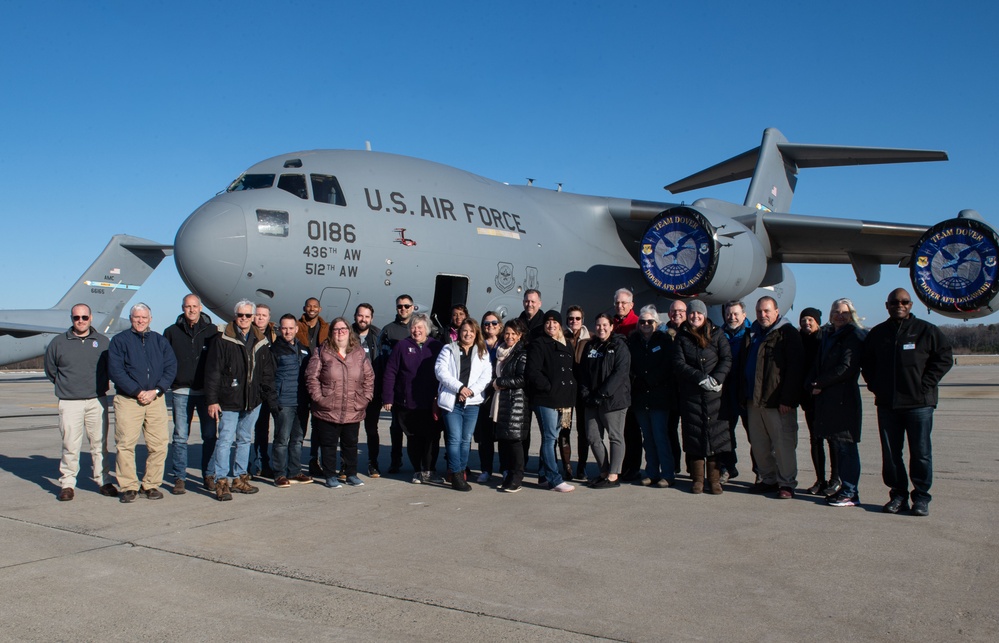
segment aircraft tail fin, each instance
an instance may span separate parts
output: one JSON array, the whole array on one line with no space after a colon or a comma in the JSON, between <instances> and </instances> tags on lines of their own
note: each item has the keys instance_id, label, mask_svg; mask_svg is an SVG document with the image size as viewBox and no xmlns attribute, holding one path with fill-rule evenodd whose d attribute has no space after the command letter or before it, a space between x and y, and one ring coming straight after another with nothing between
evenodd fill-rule
<instances>
[{"instance_id":1,"label":"aircraft tail fin","mask_svg":"<svg viewBox=\"0 0 999 643\"><path fill-rule=\"evenodd\" d=\"M804 144L790 143L777 129L767 128L760 146L668 185L664 187L673 194L748 178L752 178L744 204L761 210L789 213L796 183L798 170L802 168L913 162L942 161L949 159L945 151Z\"/></svg>"},{"instance_id":2,"label":"aircraft tail fin","mask_svg":"<svg viewBox=\"0 0 999 643\"><path fill-rule=\"evenodd\" d=\"M83 303L90 306L95 320L101 320L103 333L107 325L110 332L125 306L164 258L172 254L173 250L171 246L128 235L115 235L101 254L53 308L68 311L74 304Z\"/></svg>"}]
</instances>

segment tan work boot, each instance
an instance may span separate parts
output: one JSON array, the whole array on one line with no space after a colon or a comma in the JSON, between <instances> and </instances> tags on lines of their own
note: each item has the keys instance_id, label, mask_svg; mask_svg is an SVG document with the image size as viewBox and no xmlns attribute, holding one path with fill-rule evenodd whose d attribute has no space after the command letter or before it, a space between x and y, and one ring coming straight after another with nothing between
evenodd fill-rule
<instances>
[{"instance_id":1,"label":"tan work boot","mask_svg":"<svg viewBox=\"0 0 999 643\"><path fill-rule=\"evenodd\" d=\"M231 493L228 479L223 478L214 483L216 496L219 501L229 501L233 498Z\"/></svg>"},{"instance_id":2,"label":"tan work boot","mask_svg":"<svg viewBox=\"0 0 999 643\"><path fill-rule=\"evenodd\" d=\"M210 475L206 475L203 477L204 481L204 486L207 491L212 492L216 492L216 486L215 477Z\"/></svg>"},{"instance_id":3,"label":"tan work boot","mask_svg":"<svg viewBox=\"0 0 999 643\"><path fill-rule=\"evenodd\" d=\"M258 492L260 488L250 485L250 478L249 474L243 474L236 478L233 479L231 489L233 492L245 494L254 494Z\"/></svg>"}]
</instances>

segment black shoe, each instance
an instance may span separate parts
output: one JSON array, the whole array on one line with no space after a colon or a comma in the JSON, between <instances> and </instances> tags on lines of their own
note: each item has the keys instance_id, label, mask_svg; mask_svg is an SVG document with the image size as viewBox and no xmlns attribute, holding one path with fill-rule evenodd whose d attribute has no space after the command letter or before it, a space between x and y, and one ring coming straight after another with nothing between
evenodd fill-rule
<instances>
[{"instance_id":1,"label":"black shoe","mask_svg":"<svg viewBox=\"0 0 999 643\"><path fill-rule=\"evenodd\" d=\"M768 483L758 482L749 487L748 492L750 493L759 495L778 491L779 487L776 483Z\"/></svg>"},{"instance_id":2,"label":"black shoe","mask_svg":"<svg viewBox=\"0 0 999 643\"><path fill-rule=\"evenodd\" d=\"M140 493L148 499L153 500L158 500L164 497L162 493L156 488L148 489L140 488L139 494Z\"/></svg>"},{"instance_id":3,"label":"black shoe","mask_svg":"<svg viewBox=\"0 0 999 643\"><path fill-rule=\"evenodd\" d=\"M827 497L827 498L834 497L839 494L842 489L842 484L840 480L830 480L825 486L821 493Z\"/></svg>"},{"instance_id":4,"label":"black shoe","mask_svg":"<svg viewBox=\"0 0 999 643\"><path fill-rule=\"evenodd\" d=\"M504 492L515 493L521 490L521 484L512 484L503 489Z\"/></svg>"},{"instance_id":5,"label":"black shoe","mask_svg":"<svg viewBox=\"0 0 999 643\"><path fill-rule=\"evenodd\" d=\"M138 495L135 490L129 490L120 492L119 499L119 503L131 503L135 501Z\"/></svg>"},{"instance_id":6,"label":"black shoe","mask_svg":"<svg viewBox=\"0 0 999 643\"><path fill-rule=\"evenodd\" d=\"M309 460L309 475L313 477L325 478L325 476L317 458L314 458Z\"/></svg>"},{"instance_id":7,"label":"black shoe","mask_svg":"<svg viewBox=\"0 0 999 643\"><path fill-rule=\"evenodd\" d=\"M392 463L388 471L389 474L398 474L401 470L402 466L398 463Z\"/></svg>"},{"instance_id":8,"label":"black shoe","mask_svg":"<svg viewBox=\"0 0 999 643\"><path fill-rule=\"evenodd\" d=\"M621 481L627 482L631 482L639 480L641 476L640 470L629 470L620 474L619 479Z\"/></svg>"},{"instance_id":9,"label":"black shoe","mask_svg":"<svg viewBox=\"0 0 999 643\"><path fill-rule=\"evenodd\" d=\"M727 469L729 476L729 480L734 480L739 476L739 472L735 466L731 466Z\"/></svg>"},{"instance_id":10,"label":"black shoe","mask_svg":"<svg viewBox=\"0 0 999 643\"><path fill-rule=\"evenodd\" d=\"M118 491L113 484L107 483L100 487L99 491L102 496L113 497L118 497Z\"/></svg>"},{"instance_id":11,"label":"black shoe","mask_svg":"<svg viewBox=\"0 0 999 643\"><path fill-rule=\"evenodd\" d=\"M923 499L918 499L913 501L910 513L913 516L917 516L924 517L929 515L928 502L930 501Z\"/></svg>"},{"instance_id":12,"label":"black shoe","mask_svg":"<svg viewBox=\"0 0 999 643\"><path fill-rule=\"evenodd\" d=\"M620 477L616 480L612 481L607 478L600 477L590 488L597 489L602 489L615 488L620 487Z\"/></svg>"},{"instance_id":13,"label":"black shoe","mask_svg":"<svg viewBox=\"0 0 999 643\"><path fill-rule=\"evenodd\" d=\"M908 502L906 498L901 496L895 496L886 504L882 508L883 513L894 514L898 514L899 512L908 510L909 508Z\"/></svg>"},{"instance_id":14,"label":"black shoe","mask_svg":"<svg viewBox=\"0 0 999 643\"><path fill-rule=\"evenodd\" d=\"M826 481L822 480L817 480L814 484L806 489L805 492L810 495L818 495L822 492L822 495L827 495L823 492L827 487Z\"/></svg>"},{"instance_id":15,"label":"black shoe","mask_svg":"<svg viewBox=\"0 0 999 643\"><path fill-rule=\"evenodd\" d=\"M270 479L274 479L274 473L273 469L268 464L264 464L260 473L260 477Z\"/></svg>"}]
</instances>

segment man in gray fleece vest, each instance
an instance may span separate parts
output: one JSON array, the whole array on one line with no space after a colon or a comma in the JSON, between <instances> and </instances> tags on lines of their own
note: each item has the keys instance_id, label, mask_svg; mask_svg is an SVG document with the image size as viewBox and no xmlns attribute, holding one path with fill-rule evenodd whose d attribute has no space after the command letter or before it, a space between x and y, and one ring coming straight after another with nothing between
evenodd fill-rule
<instances>
[{"instance_id":1,"label":"man in gray fleece vest","mask_svg":"<svg viewBox=\"0 0 999 643\"><path fill-rule=\"evenodd\" d=\"M44 363L46 376L55 384L55 394L59 400L59 426L62 439L62 455L60 465L60 501L73 501L79 466L79 460L84 432L89 438L93 467L93 478L103 496L117 496L117 490L111 482L107 440L109 424L107 411L109 382L107 356L109 340L91 327L91 310L86 304L76 304L71 309L72 326L66 333L55 337L47 348Z\"/></svg>"}]
</instances>

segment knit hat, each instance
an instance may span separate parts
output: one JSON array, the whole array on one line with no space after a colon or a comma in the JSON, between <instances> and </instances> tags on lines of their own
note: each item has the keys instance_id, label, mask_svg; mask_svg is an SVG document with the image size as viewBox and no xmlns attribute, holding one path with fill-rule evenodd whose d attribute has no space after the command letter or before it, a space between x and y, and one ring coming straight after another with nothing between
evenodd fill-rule
<instances>
[{"instance_id":1,"label":"knit hat","mask_svg":"<svg viewBox=\"0 0 999 643\"><path fill-rule=\"evenodd\" d=\"M544 314L543 320L546 322L550 320L553 320L557 322L561 325L563 324L561 314L557 310L551 309Z\"/></svg>"},{"instance_id":2,"label":"knit hat","mask_svg":"<svg viewBox=\"0 0 999 643\"><path fill-rule=\"evenodd\" d=\"M822 316L820 311L816 308L812 307L808 307L803 309L800 314L799 319L799 323L803 317L811 317L816 320L816 321L820 326L822 322Z\"/></svg>"},{"instance_id":3,"label":"knit hat","mask_svg":"<svg viewBox=\"0 0 999 643\"><path fill-rule=\"evenodd\" d=\"M699 313L706 316L707 314L707 310L706 306L703 301L697 300L695 299L687 302L687 309L688 315L692 313Z\"/></svg>"}]
</instances>

